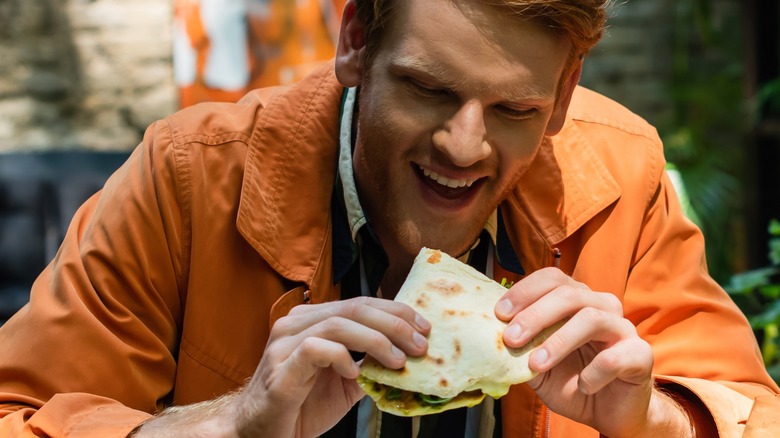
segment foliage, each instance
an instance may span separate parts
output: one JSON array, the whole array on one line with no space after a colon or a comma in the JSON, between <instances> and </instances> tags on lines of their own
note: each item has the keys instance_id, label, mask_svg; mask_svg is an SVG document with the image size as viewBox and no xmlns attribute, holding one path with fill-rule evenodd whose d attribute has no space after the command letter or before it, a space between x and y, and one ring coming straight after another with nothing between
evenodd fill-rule
<instances>
[{"instance_id":1,"label":"foliage","mask_svg":"<svg viewBox=\"0 0 780 438\"><path fill-rule=\"evenodd\" d=\"M780 115L780 77L779 77L764 84L758 92L755 101L753 110L756 119L762 115L767 116L776 116Z\"/></svg>"},{"instance_id":2,"label":"foliage","mask_svg":"<svg viewBox=\"0 0 780 438\"><path fill-rule=\"evenodd\" d=\"M747 317L760 342L764 362L771 376L780 384L780 221L772 220L768 229L770 235L768 259L772 262L770 266L745 272L732 276L730 282L725 288Z\"/></svg>"},{"instance_id":3,"label":"foliage","mask_svg":"<svg viewBox=\"0 0 780 438\"><path fill-rule=\"evenodd\" d=\"M743 67L741 28L729 24L740 22L738 9L714 8L710 0L682 0L675 3L675 24L673 34L672 82L669 88L670 99L674 104L674 112L668 123L660 123L658 127L665 144L667 159L676 166L687 189L690 200L700 219L697 223L702 229L707 239L707 258L711 275L720 283L726 282L733 271L736 233L727 232L739 227L741 207L740 202L743 140L749 126L742 84Z\"/></svg>"},{"instance_id":4,"label":"foliage","mask_svg":"<svg viewBox=\"0 0 780 438\"><path fill-rule=\"evenodd\" d=\"M724 286L748 319L760 343L764 362L771 376L780 384L780 222L774 219L769 226L769 266L734 275L738 253L741 224L744 220L741 196L744 167L742 144L761 118L769 115L780 116L780 78L763 85L756 96L745 98L743 84L743 36L740 3L712 0L681 0L674 2L675 22L673 34L672 80L668 94L675 106L669 122L658 126L664 142L667 158L679 173L691 206L697 214L693 218L702 229L707 240L707 261L713 278Z\"/></svg>"}]
</instances>

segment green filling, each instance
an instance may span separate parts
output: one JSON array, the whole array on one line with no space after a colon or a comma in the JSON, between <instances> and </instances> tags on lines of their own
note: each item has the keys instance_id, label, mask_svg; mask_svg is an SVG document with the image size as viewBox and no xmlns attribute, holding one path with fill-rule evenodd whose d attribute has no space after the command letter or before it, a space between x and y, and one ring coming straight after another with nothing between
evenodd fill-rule
<instances>
[{"instance_id":1,"label":"green filling","mask_svg":"<svg viewBox=\"0 0 780 438\"><path fill-rule=\"evenodd\" d=\"M422 394L417 394L423 403L432 406L436 406L440 405L445 404L452 400L455 397L447 398L443 398L432 395Z\"/></svg>"},{"instance_id":2,"label":"green filling","mask_svg":"<svg viewBox=\"0 0 780 438\"><path fill-rule=\"evenodd\" d=\"M403 393L403 390L396 388L394 388L390 387L385 394L384 397L387 400L393 401L394 400L398 400L402 397Z\"/></svg>"},{"instance_id":3,"label":"green filling","mask_svg":"<svg viewBox=\"0 0 780 438\"><path fill-rule=\"evenodd\" d=\"M371 384L371 385L376 393L383 393L381 397L388 401L396 401L410 397L420 402L424 406L438 408L454 399L455 397L446 398L410 391L402 390L402 389L386 385L373 381L362 376L358 377L358 381L365 384Z\"/></svg>"}]
</instances>

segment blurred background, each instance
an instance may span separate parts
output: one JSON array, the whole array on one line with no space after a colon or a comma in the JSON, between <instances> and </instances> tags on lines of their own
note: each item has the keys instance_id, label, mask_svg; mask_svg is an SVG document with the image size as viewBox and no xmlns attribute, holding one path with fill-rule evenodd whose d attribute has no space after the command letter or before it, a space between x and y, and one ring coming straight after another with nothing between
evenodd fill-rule
<instances>
[{"instance_id":1,"label":"blurred background","mask_svg":"<svg viewBox=\"0 0 780 438\"><path fill-rule=\"evenodd\" d=\"M235 100L252 87L295 82L319 62L332 56L343 0L0 0L0 324L3 310L20 305L35 275L53 254L73 207L61 207L55 219L20 219L33 210L45 216L52 203L64 204L61 185L93 173L92 185L81 184L68 200L88 196L140 140L147 125L182 107L206 100ZM665 142L671 173L681 181L680 190L689 215L706 234L708 264L713 277L730 292L755 327L769 370L780 377L778 345L780 316L780 222L780 130L780 2L752 0L627 0L614 3L607 35L586 61L582 84L617 100L655 125ZM25 165L40 169L41 190L30 192L31 173ZM17 295L4 295L2 288L14 282ZM36 232L46 251L33 250ZM19 233L22 222L31 236Z\"/></svg>"}]
</instances>

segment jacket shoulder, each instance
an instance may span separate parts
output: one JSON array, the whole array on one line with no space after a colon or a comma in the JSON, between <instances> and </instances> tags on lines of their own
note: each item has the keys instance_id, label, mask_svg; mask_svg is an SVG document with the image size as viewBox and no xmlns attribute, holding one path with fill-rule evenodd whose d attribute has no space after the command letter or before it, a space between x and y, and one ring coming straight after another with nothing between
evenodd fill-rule
<instances>
[{"instance_id":1,"label":"jacket shoulder","mask_svg":"<svg viewBox=\"0 0 780 438\"><path fill-rule=\"evenodd\" d=\"M658 135L656 129L644 119L619 103L603 95L579 85L574 92L567 116L567 122L582 125L586 124L601 125L623 131L628 134L643 136L654 141L658 140Z\"/></svg>"},{"instance_id":2,"label":"jacket shoulder","mask_svg":"<svg viewBox=\"0 0 780 438\"><path fill-rule=\"evenodd\" d=\"M311 124L305 120L337 120L337 115L333 115L332 107L339 102L342 88L337 84L331 63L325 63L300 82L290 86L278 86L252 90L235 103L219 102L205 102L185 108L166 118L165 122L170 126L171 134L174 144L190 143L196 142L208 145L220 144L235 141L246 143L257 143L258 137L269 132L293 134L303 125Z\"/></svg>"}]
</instances>

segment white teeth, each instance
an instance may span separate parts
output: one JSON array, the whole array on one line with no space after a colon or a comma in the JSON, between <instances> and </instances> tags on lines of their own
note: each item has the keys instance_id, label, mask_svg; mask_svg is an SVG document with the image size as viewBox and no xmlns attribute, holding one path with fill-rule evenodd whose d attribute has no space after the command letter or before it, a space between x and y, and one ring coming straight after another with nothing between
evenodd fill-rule
<instances>
[{"instance_id":1,"label":"white teeth","mask_svg":"<svg viewBox=\"0 0 780 438\"><path fill-rule=\"evenodd\" d=\"M475 182L475 179L463 179L459 180L455 179L451 179L440 175L421 166L419 166L425 176L428 177L439 184L450 188L469 187Z\"/></svg>"}]
</instances>

